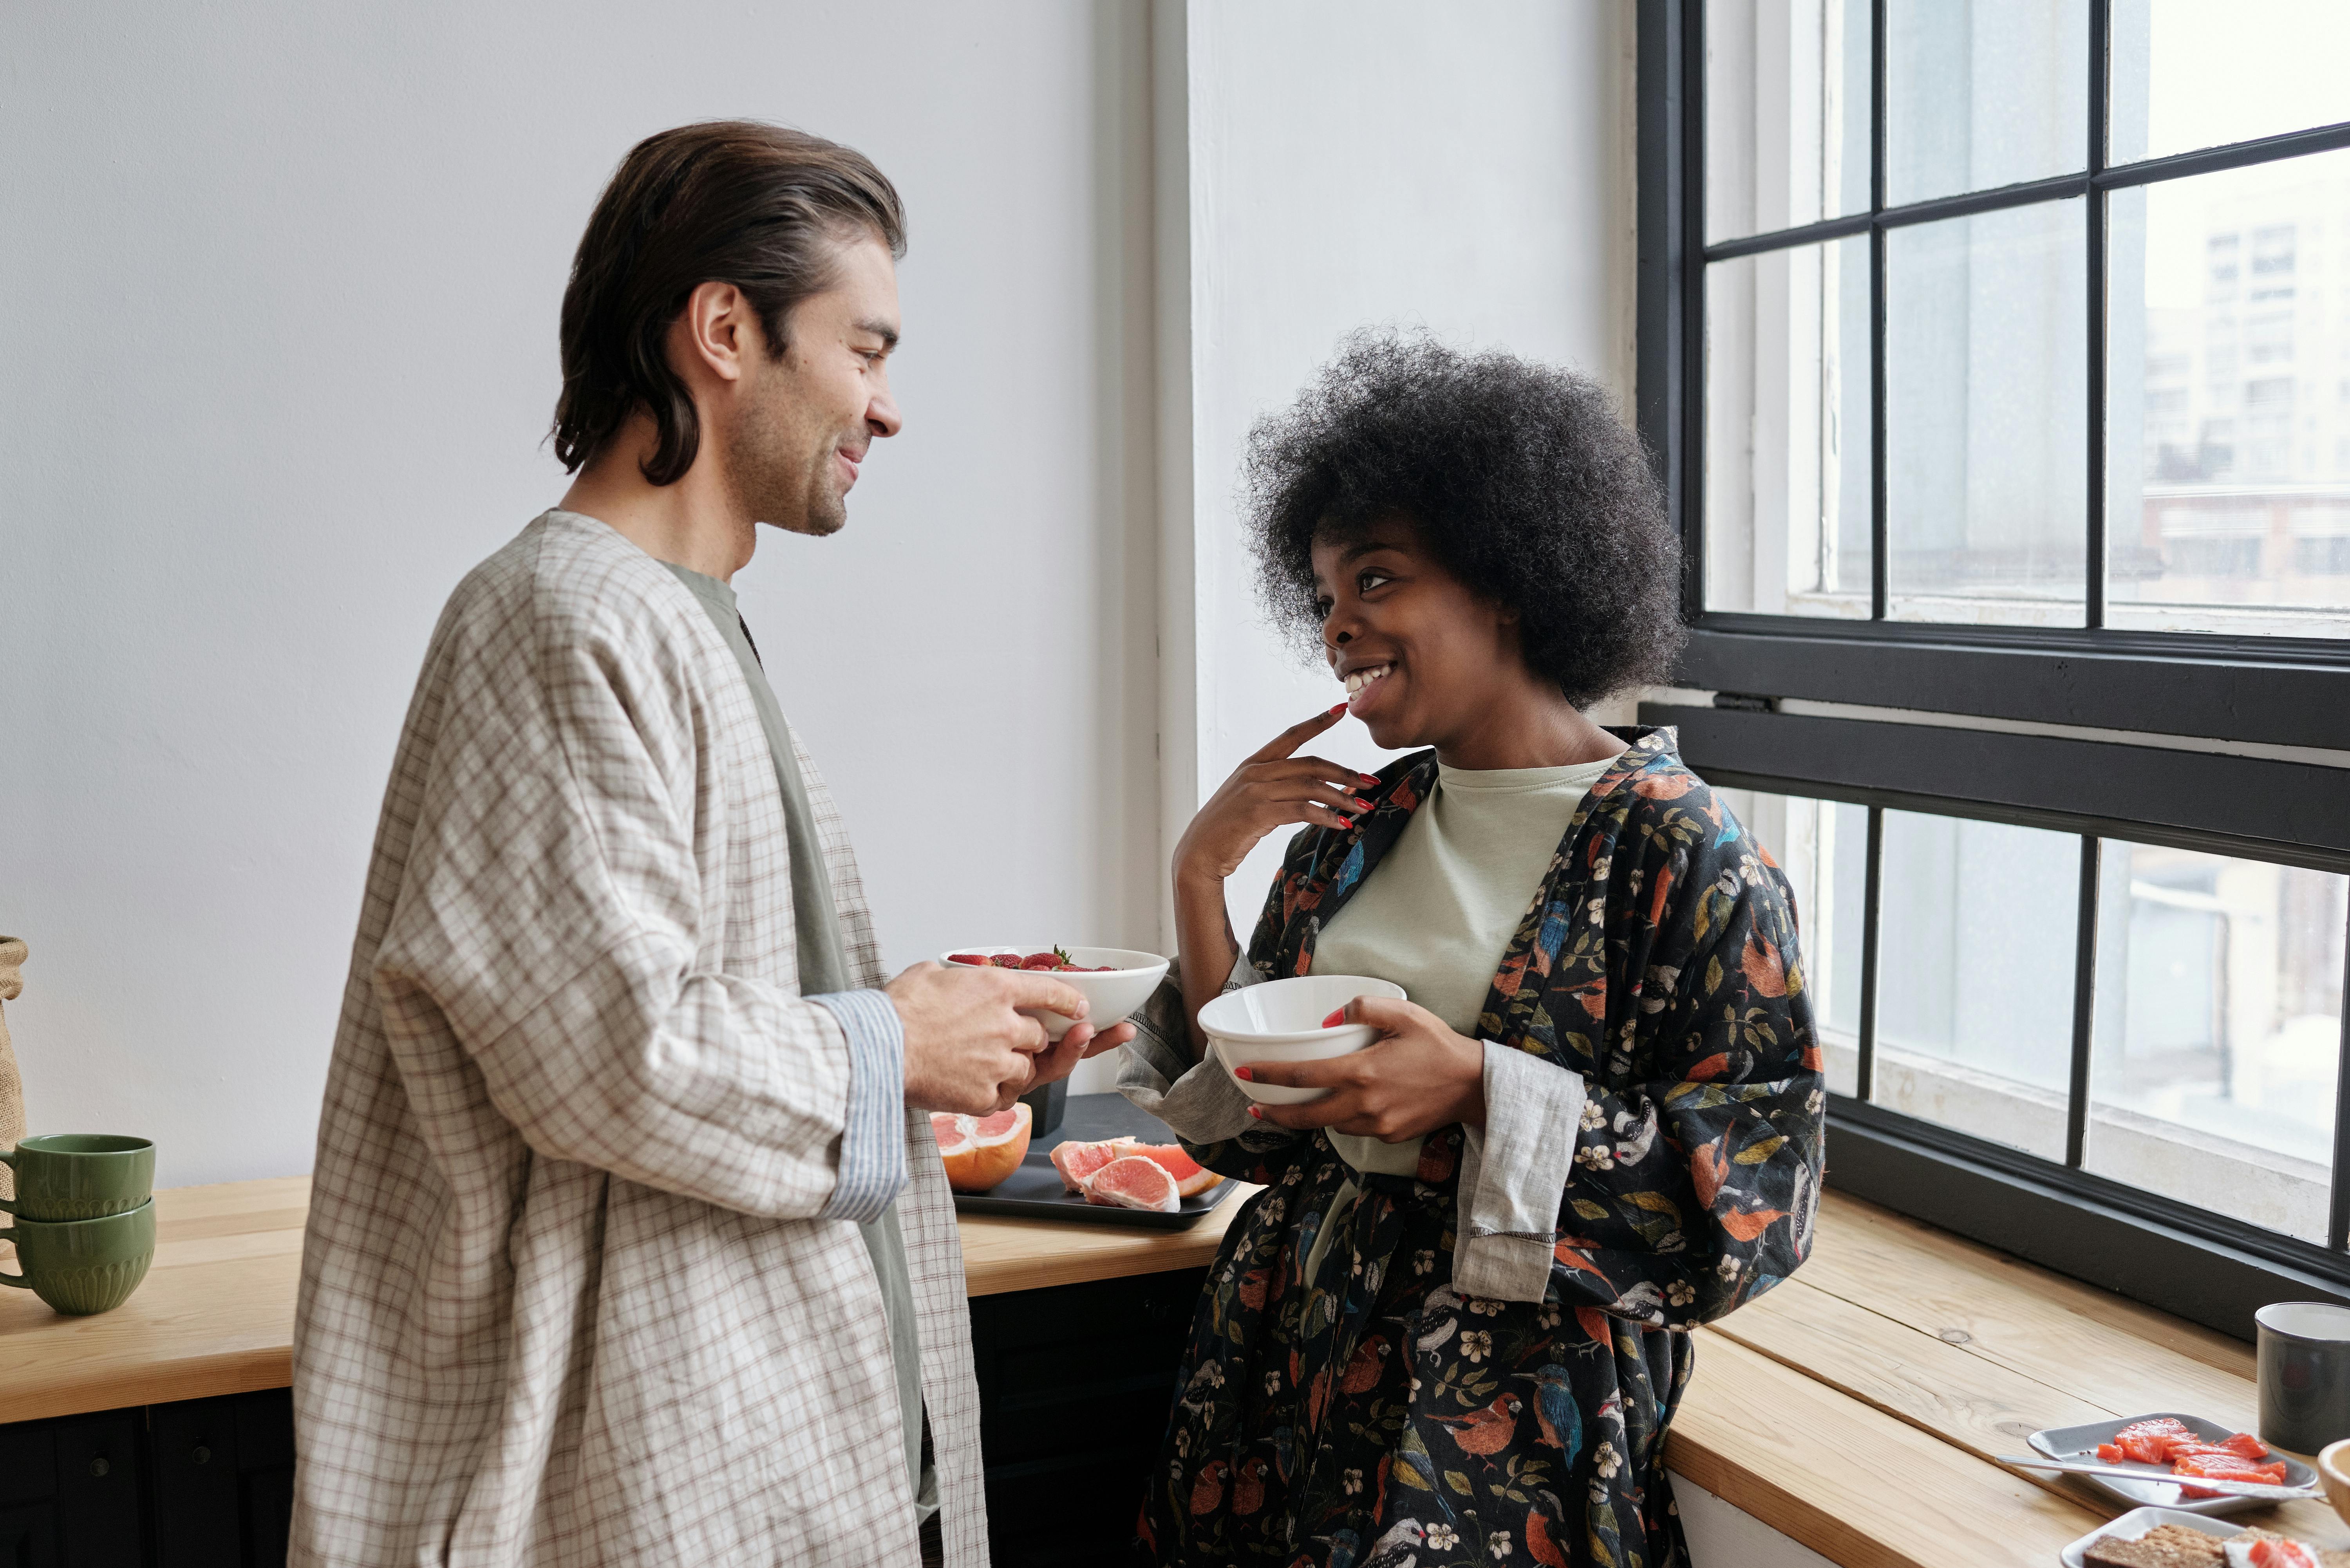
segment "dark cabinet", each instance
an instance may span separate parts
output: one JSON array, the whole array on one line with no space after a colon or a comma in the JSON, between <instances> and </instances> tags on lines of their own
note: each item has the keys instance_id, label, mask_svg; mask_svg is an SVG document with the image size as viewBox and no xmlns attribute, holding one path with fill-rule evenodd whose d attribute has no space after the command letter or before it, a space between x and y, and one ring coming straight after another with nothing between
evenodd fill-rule
<instances>
[{"instance_id":1,"label":"dark cabinet","mask_svg":"<svg viewBox=\"0 0 2350 1568\"><path fill-rule=\"evenodd\" d=\"M1126 1559L1145 1474L1157 1459L1180 1356L1204 1269L978 1297L971 1304L993 1556L997 1568L1095 1568ZM278 1568L286 1562L292 1503L294 1441L289 1392L271 1391L0 1426L0 1568Z\"/></svg>"},{"instance_id":2,"label":"dark cabinet","mask_svg":"<svg viewBox=\"0 0 2350 1568\"><path fill-rule=\"evenodd\" d=\"M1206 1271L1200 1269L978 1297L972 1302L973 1345L983 1413L982 1432L993 1561L996 1568L1094 1568L1128 1560L1146 1476L1160 1452L1179 1365Z\"/></svg>"},{"instance_id":3,"label":"dark cabinet","mask_svg":"<svg viewBox=\"0 0 2350 1568\"><path fill-rule=\"evenodd\" d=\"M290 1397L278 1390L0 1427L0 1568L276 1568L286 1561L293 1464Z\"/></svg>"}]
</instances>

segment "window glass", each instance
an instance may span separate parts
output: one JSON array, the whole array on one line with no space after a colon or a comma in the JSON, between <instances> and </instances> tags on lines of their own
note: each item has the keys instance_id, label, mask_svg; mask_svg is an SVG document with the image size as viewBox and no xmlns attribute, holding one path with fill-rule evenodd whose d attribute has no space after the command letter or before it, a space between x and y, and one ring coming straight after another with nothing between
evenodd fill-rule
<instances>
[{"instance_id":1,"label":"window glass","mask_svg":"<svg viewBox=\"0 0 2350 1568\"><path fill-rule=\"evenodd\" d=\"M2334 637L2350 635L2350 150L2116 192L2110 199L2107 623L2116 628Z\"/></svg>"},{"instance_id":2,"label":"window glass","mask_svg":"<svg viewBox=\"0 0 2350 1568\"><path fill-rule=\"evenodd\" d=\"M2113 0L2110 66L2110 161L2118 164L2350 120L2350 75L2342 66L2350 56L2350 5L2328 0Z\"/></svg>"},{"instance_id":3,"label":"window glass","mask_svg":"<svg viewBox=\"0 0 2350 1568\"><path fill-rule=\"evenodd\" d=\"M1866 618L1870 612L1869 294L1867 240L1864 237L1822 245L1802 246L1712 265L1707 272L1705 545L1706 600L1710 609Z\"/></svg>"},{"instance_id":4,"label":"window glass","mask_svg":"<svg viewBox=\"0 0 2350 1568\"><path fill-rule=\"evenodd\" d=\"M1887 407L1889 616L1898 619L2068 626L2083 625L2086 484L2085 202L2069 200L1892 229L1887 235Z\"/></svg>"},{"instance_id":5,"label":"window glass","mask_svg":"<svg viewBox=\"0 0 2350 1568\"><path fill-rule=\"evenodd\" d=\"M2058 1161L2066 1152L2080 841L2074 835L1890 810L1884 814L1874 1101L1896 1110Z\"/></svg>"},{"instance_id":6,"label":"window glass","mask_svg":"<svg viewBox=\"0 0 2350 1568\"><path fill-rule=\"evenodd\" d=\"M1866 210L1870 192L1870 7L1866 0L1801 0L1759 5L1752 0L1709 0L1705 9L1707 236L1710 242L1783 229Z\"/></svg>"},{"instance_id":7,"label":"window glass","mask_svg":"<svg viewBox=\"0 0 2350 1568\"><path fill-rule=\"evenodd\" d=\"M2088 10L2086 0L1888 0L1886 11L1887 52L1887 200L1894 205L2083 171L2087 156Z\"/></svg>"},{"instance_id":8,"label":"window glass","mask_svg":"<svg viewBox=\"0 0 2350 1568\"><path fill-rule=\"evenodd\" d=\"M2101 864L2096 996L2086 1169L2314 1243L2325 1241L2342 1002L2346 879L2339 875L2160 846L2107 841Z\"/></svg>"},{"instance_id":9,"label":"window glass","mask_svg":"<svg viewBox=\"0 0 2350 1568\"><path fill-rule=\"evenodd\" d=\"M1801 964L1814 1011L1814 1027L1825 1054L1829 1089L1847 1096L1856 1092L1857 1043L1866 901L1867 811L1859 805L1756 791L1723 788L1718 792L1731 812L1786 875L1794 893L1801 939Z\"/></svg>"}]
</instances>

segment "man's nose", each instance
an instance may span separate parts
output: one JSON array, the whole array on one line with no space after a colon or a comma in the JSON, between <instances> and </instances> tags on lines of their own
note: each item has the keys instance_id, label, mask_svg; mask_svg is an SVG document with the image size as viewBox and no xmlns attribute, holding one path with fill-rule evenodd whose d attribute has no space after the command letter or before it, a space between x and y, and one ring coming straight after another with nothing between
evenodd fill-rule
<instances>
[{"instance_id":1,"label":"man's nose","mask_svg":"<svg viewBox=\"0 0 2350 1568\"><path fill-rule=\"evenodd\" d=\"M902 428L902 416L891 395L886 391L875 396L868 403L866 419L868 428L876 438L894 437Z\"/></svg>"}]
</instances>

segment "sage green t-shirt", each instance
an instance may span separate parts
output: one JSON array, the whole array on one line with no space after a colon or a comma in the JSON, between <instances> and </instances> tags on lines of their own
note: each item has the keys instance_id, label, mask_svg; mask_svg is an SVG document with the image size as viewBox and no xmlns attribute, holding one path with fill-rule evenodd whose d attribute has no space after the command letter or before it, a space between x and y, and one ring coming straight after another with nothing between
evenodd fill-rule
<instances>
[{"instance_id":1,"label":"sage green t-shirt","mask_svg":"<svg viewBox=\"0 0 2350 1568\"><path fill-rule=\"evenodd\" d=\"M1437 783L1390 849L1315 941L1311 973L1359 975L1390 981L1457 1033L1472 1039L1503 952L1527 913L1581 801L1616 759L1547 768L1469 771L1440 764ZM1392 1144L1354 1135L1331 1133L1331 1144L1358 1170L1409 1175L1417 1168L1420 1140Z\"/></svg>"},{"instance_id":2,"label":"sage green t-shirt","mask_svg":"<svg viewBox=\"0 0 2350 1568\"><path fill-rule=\"evenodd\" d=\"M728 584L671 563L663 563L701 603L743 670L765 735L784 801L795 906L796 954L802 996L825 996L855 989L845 960L821 846L788 728L737 608L736 595ZM922 1462L924 1412L920 1376L920 1355L910 1265L895 1202L876 1221L858 1226L880 1285L900 1405L909 1469L920 1521L937 1511L936 1472Z\"/></svg>"}]
</instances>

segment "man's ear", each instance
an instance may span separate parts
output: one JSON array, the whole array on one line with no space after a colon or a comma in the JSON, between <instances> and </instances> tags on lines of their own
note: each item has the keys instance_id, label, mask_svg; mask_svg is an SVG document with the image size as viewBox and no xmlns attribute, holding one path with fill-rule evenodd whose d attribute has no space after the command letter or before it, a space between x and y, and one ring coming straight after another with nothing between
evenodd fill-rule
<instances>
[{"instance_id":1,"label":"man's ear","mask_svg":"<svg viewBox=\"0 0 2350 1568\"><path fill-rule=\"evenodd\" d=\"M702 375L729 383L743 379L752 356L764 350L764 336L747 297L732 283L707 281L696 286L671 328L669 346L674 366L690 383Z\"/></svg>"}]
</instances>

